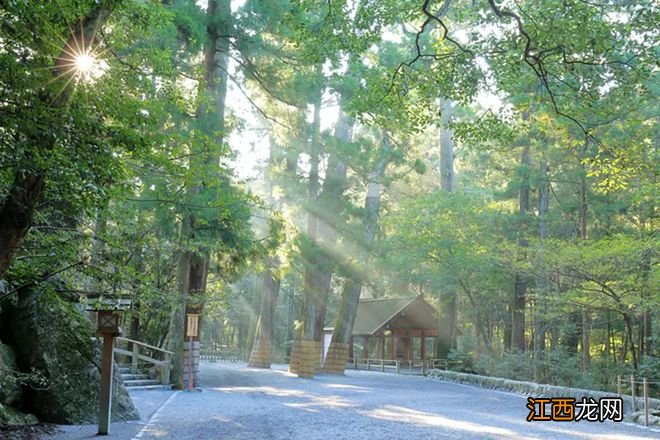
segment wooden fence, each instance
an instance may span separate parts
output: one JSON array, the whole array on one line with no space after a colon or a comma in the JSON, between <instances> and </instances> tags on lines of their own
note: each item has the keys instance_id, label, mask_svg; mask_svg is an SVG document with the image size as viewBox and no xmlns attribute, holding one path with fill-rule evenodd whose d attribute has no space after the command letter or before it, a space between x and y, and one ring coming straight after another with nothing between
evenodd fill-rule
<instances>
[{"instance_id":1,"label":"wooden fence","mask_svg":"<svg viewBox=\"0 0 660 440\"><path fill-rule=\"evenodd\" d=\"M231 362L233 363L242 361L241 356L238 350L229 348L219 349L206 349L202 348L200 352L200 360L210 362Z\"/></svg>"},{"instance_id":2,"label":"wooden fence","mask_svg":"<svg viewBox=\"0 0 660 440\"><path fill-rule=\"evenodd\" d=\"M396 374L415 374L424 375L432 369L447 369L452 363L446 359L404 360L381 359L365 358L354 358L349 360L349 366L356 370L360 370L388 372L393 372Z\"/></svg>"},{"instance_id":3,"label":"wooden fence","mask_svg":"<svg viewBox=\"0 0 660 440\"><path fill-rule=\"evenodd\" d=\"M642 393L642 400L644 403L644 408L645 426L649 426L649 419L650 409L649 400L650 396L649 389L649 385L659 385L660 382L649 382L647 378L645 377L640 380L636 379L634 375L632 375L628 378L623 378L620 374L617 377L617 392L619 396L621 396L625 385L630 393L632 406L632 413L637 412L638 406L639 405L638 398L637 385L642 385L641 389Z\"/></svg>"}]
</instances>

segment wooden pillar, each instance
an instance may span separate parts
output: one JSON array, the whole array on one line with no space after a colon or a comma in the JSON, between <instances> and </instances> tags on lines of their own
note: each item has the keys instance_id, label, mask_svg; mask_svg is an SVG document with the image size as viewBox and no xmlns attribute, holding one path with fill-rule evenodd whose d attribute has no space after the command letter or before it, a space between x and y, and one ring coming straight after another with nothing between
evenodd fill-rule
<instances>
[{"instance_id":1,"label":"wooden pillar","mask_svg":"<svg viewBox=\"0 0 660 440\"><path fill-rule=\"evenodd\" d=\"M384 337L384 333L381 329L379 336L379 350L378 355L380 359L384 359L385 358L384 349L385 340Z\"/></svg>"},{"instance_id":2,"label":"wooden pillar","mask_svg":"<svg viewBox=\"0 0 660 440\"><path fill-rule=\"evenodd\" d=\"M394 331L392 331L391 336L392 343L391 345L392 349L391 358L392 360L396 360L397 358L397 338L395 335Z\"/></svg>"},{"instance_id":3,"label":"wooden pillar","mask_svg":"<svg viewBox=\"0 0 660 440\"><path fill-rule=\"evenodd\" d=\"M349 340L349 359L354 359L353 339L352 335Z\"/></svg>"},{"instance_id":4,"label":"wooden pillar","mask_svg":"<svg viewBox=\"0 0 660 440\"><path fill-rule=\"evenodd\" d=\"M405 332L406 342L407 340L406 347L406 360L410 361L411 359L412 361L412 336L410 330L406 330Z\"/></svg>"},{"instance_id":5,"label":"wooden pillar","mask_svg":"<svg viewBox=\"0 0 660 440\"><path fill-rule=\"evenodd\" d=\"M108 435L110 422L111 418L112 396L113 358L114 335L110 334L103 334L102 370L100 397L100 403L99 422L98 435Z\"/></svg>"},{"instance_id":6,"label":"wooden pillar","mask_svg":"<svg viewBox=\"0 0 660 440\"><path fill-rule=\"evenodd\" d=\"M423 360L425 360L425 335L423 329L421 332L421 340L420 344L421 358Z\"/></svg>"},{"instance_id":7,"label":"wooden pillar","mask_svg":"<svg viewBox=\"0 0 660 440\"><path fill-rule=\"evenodd\" d=\"M363 357L366 359L370 358L369 357L368 346L369 340L369 336L367 335L368 336L363 336Z\"/></svg>"}]
</instances>

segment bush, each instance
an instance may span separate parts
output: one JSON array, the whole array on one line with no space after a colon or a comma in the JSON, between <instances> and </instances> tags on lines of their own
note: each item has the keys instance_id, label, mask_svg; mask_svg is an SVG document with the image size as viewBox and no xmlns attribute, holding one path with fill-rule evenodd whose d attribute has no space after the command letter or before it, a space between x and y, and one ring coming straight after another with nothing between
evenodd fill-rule
<instances>
[{"instance_id":1,"label":"bush","mask_svg":"<svg viewBox=\"0 0 660 440\"><path fill-rule=\"evenodd\" d=\"M640 380L645 377L646 377L649 383L650 395L657 395L660 390L660 357L645 356L640 366L636 375Z\"/></svg>"},{"instance_id":2,"label":"bush","mask_svg":"<svg viewBox=\"0 0 660 440\"><path fill-rule=\"evenodd\" d=\"M568 387L589 388L588 384L591 384L591 379L584 376L581 370L581 361L577 356L571 353L565 347L560 347L554 350L546 352L545 358L539 361L543 372L542 377L544 382L554 385Z\"/></svg>"},{"instance_id":3,"label":"bush","mask_svg":"<svg viewBox=\"0 0 660 440\"><path fill-rule=\"evenodd\" d=\"M531 380L533 377L533 367L531 358L529 354L518 352L506 353L503 357L498 357L485 355L481 356L475 364L475 370L480 374L518 380Z\"/></svg>"}]
</instances>

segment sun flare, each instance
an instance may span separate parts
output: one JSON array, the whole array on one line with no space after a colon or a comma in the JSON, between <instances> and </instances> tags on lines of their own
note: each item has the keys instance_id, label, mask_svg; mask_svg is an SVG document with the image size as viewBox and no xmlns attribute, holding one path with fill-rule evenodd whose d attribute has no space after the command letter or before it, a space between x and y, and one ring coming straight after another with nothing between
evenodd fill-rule
<instances>
[{"instance_id":1,"label":"sun flare","mask_svg":"<svg viewBox=\"0 0 660 440\"><path fill-rule=\"evenodd\" d=\"M71 66L71 70L74 74L78 82L90 83L101 77L105 72L107 65L104 60L98 58L97 54L92 51L87 51L73 54L73 61Z\"/></svg>"},{"instance_id":2,"label":"sun flare","mask_svg":"<svg viewBox=\"0 0 660 440\"><path fill-rule=\"evenodd\" d=\"M75 66L76 70L82 73L87 73L91 72L94 68L97 61L94 57L88 54L80 54L75 59Z\"/></svg>"}]
</instances>

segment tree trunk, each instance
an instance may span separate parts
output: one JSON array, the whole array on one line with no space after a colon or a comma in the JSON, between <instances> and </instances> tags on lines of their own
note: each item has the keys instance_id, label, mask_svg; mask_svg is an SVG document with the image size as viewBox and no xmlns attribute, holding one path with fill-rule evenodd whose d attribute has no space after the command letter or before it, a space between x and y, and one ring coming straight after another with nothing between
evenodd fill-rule
<instances>
[{"instance_id":1,"label":"tree trunk","mask_svg":"<svg viewBox=\"0 0 660 440\"><path fill-rule=\"evenodd\" d=\"M171 384L176 388L182 389L184 385L183 382L184 370L184 356L183 352L184 344L184 339L185 313L188 296L191 252L180 250L177 260L177 291L180 295L179 300L175 302L172 312L170 323L168 350L173 352L171 361L172 365L170 374ZM185 236L183 229L181 235ZM182 227L186 226L185 222Z\"/></svg>"},{"instance_id":2,"label":"tree trunk","mask_svg":"<svg viewBox=\"0 0 660 440\"><path fill-rule=\"evenodd\" d=\"M590 367L590 337L589 339L591 323L590 315L586 307L583 307L581 311L582 325L581 324L582 332L582 369L585 373L589 371Z\"/></svg>"},{"instance_id":3,"label":"tree trunk","mask_svg":"<svg viewBox=\"0 0 660 440\"><path fill-rule=\"evenodd\" d=\"M40 197L45 185L44 174L29 170L19 170L16 174L9 194L0 209L0 277L4 274L9 267L15 254L21 245L25 236L32 225L32 220L35 206Z\"/></svg>"},{"instance_id":4,"label":"tree trunk","mask_svg":"<svg viewBox=\"0 0 660 440\"><path fill-rule=\"evenodd\" d=\"M327 353L323 369L326 373L343 374L349 354L349 345L362 287L362 273L357 273L359 269L348 277L344 286L342 297L330 344ZM375 238L378 225L378 217L382 187L382 182L387 164L390 160L391 148L387 135L384 135L380 154L374 170L369 178L365 200L365 206L363 222L365 233L357 257L358 263L366 263L369 259L369 250Z\"/></svg>"},{"instance_id":5,"label":"tree trunk","mask_svg":"<svg viewBox=\"0 0 660 440\"><path fill-rule=\"evenodd\" d=\"M321 268L319 255L321 251L318 241L318 232L317 201L319 193L320 117L321 99L323 88L320 87L314 103L314 113L309 144L310 166L308 185L307 224L307 237L301 251L305 266L303 292L302 332L299 339L295 341L288 370L300 377L313 377L316 370L320 364L321 346L316 336L318 326L317 321L324 313L322 309L326 306L321 302L322 298L317 289L323 282L323 272ZM317 67L317 74L320 74L320 67Z\"/></svg>"},{"instance_id":6,"label":"tree trunk","mask_svg":"<svg viewBox=\"0 0 660 440\"><path fill-rule=\"evenodd\" d=\"M508 304L506 312L506 318L504 323L503 336L503 345L505 351L510 351L512 347L512 313L511 304Z\"/></svg>"},{"instance_id":7,"label":"tree trunk","mask_svg":"<svg viewBox=\"0 0 660 440\"><path fill-rule=\"evenodd\" d=\"M645 248L642 253L641 269L642 273L642 294L641 296L644 303L644 311L642 316L643 332L643 338L642 340L644 347L643 353L647 356L653 356L653 308L650 302L651 293L650 282L650 275L651 271L653 250L650 248Z\"/></svg>"},{"instance_id":8,"label":"tree trunk","mask_svg":"<svg viewBox=\"0 0 660 440\"><path fill-rule=\"evenodd\" d=\"M275 312L280 286L280 279L275 273L279 267L279 259L276 257L268 257L266 263L266 268L262 275L262 293L259 317L257 323L256 337L252 349L248 365L249 367L258 368L270 368L271 362L273 339L273 331Z\"/></svg>"},{"instance_id":9,"label":"tree trunk","mask_svg":"<svg viewBox=\"0 0 660 440\"><path fill-rule=\"evenodd\" d=\"M542 381L542 369L540 364L542 360L545 360L545 344L546 334L545 318L547 286L547 275L545 269L543 250L544 242L547 238L548 232L546 217L549 209L549 191L548 168L545 158L542 158L540 166L540 176L538 190L539 233L541 242L540 259L540 273L535 305L534 356L535 360L534 365L534 378L536 382Z\"/></svg>"},{"instance_id":10,"label":"tree trunk","mask_svg":"<svg viewBox=\"0 0 660 440\"><path fill-rule=\"evenodd\" d=\"M317 212L319 224L319 237L323 251L319 255L320 284L318 287L321 306L316 319L315 340L322 344L327 302L333 274L333 259L330 252L336 248L337 238L337 231L342 220L341 213L344 209L343 195L347 185L347 166L336 153L330 155L325 177L318 200L318 208ZM355 119L340 110L339 118L335 127L334 137L339 141L345 143L351 143Z\"/></svg>"},{"instance_id":11,"label":"tree trunk","mask_svg":"<svg viewBox=\"0 0 660 440\"><path fill-rule=\"evenodd\" d=\"M527 284L527 280L523 273L516 273L514 280L514 293L512 303L512 349L522 351L526 351L525 330L525 315ZM522 173L519 192L519 220L518 243L522 256L519 258L524 258L525 249L528 245L526 234L529 226L527 217L529 210L530 201L529 172L530 161L529 152L530 150L529 139L525 139L522 152L520 158L520 164L522 169Z\"/></svg>"},{"instance_id":12,"label":"tree trunk","mask_svg":"<svg viewBox=\"0 0 660 440\"><path fill-rule=\"evenodd\" d=\"M346 184L346 166L335 153L330 156L323 186L317 197L313 199L318 191L318 145L318 136L320 117L317 105L313 125L315 135L312 140L312 147L317 149L314 153L316 160L312 162L312 171L310 175L310 204L308 221L313 221L313 229L318 245L314 242L306 260L305 285L303 306L304 312L304 320L303 341L304 349L300 350L301 342L294 343L291 356L290 371L300 375L300 359L302 355L312 360L314 372L320 368L322 339L326 313L326 306L332 278L332 258L329 252L336 246L338 214L341 210L341 200ZM335 130L335 136L339 141L351 142L354 120L341 111ZM302 375L309 376L311 367L307 365Z\"/></svg>"},{"instance_id":13,"label":"tree trunk","mask_svg":"<svg viewBox=\"0 0 660 440\"><path fill-rule=\"evenodd\" d=\"M627 339L630 345L630 351L633 363L633 367L635 371L638 369L638 362L636 350L634 342L634 337L631 319L629 314L623 313L622 315L623 317ZM625 363L626 351L625 353L626 348L624 342L624 353L622 359Z\"/></svg>"},{"instance_id":14,"label":"tree trunk","mask_svg":"<svg viewBox=\"0 0 660 440\"><path fill-rule=\"evenodd\" d=\"M449 127L452 117L453 105L450 99L441 98L440 145L440 169L441 189L449 193L453 193L455 189L454 154L453 134ZM451 349L457 348L458 300L455 288L447 291L442 292L440 316L438 332L438 336L435 348L437 358L443 359L447 359Z\"/></svg>"},{"instance_id":15,"label":"tree trunk","mask_svg":"<svg viewBox=\"0 0 660 440\"><path fill-rule=\"evenodd\" d=\"M219 160L225 135L225 109L227 89L227 73L229 49L229 40L226 36L230 33L231 8L229 0L209 0L207 11L207 32L204 50L204 77L200 85L200 102L197 114L197 124L201 132L214 140L211 146L202 144L198 141L194 143L196 147L191 160L191 166L201 166L201 180L187 190L190 197L206 191L217 191L217 184L220 174ZM210 259L209 250L201 249L195 251L187 250L181 251L178 264L177 283L180 303L175 306L170 329L170 349L174 352L171 379L174 386L184 386L184 380L188 380L188 375L184 374L183 343L185 335L185 313L202 314ZM190 212L183 218L182 241L186 245L195 237L196 221L195 212ZM212 105L208 105L206 97L212 98ZM190 367L196 370L197 364ZM193 377L194 385L198 385ZM198 336L195 341L200 341Z\"/></svg>"},{"instance_id":16,"label":"tree trunk","mask_svg":"<svg viewBox=\"0 0 660 440\"><path fill-rule=\"evenodd\" d=\"M587 192L586 171L583 164L580 175L580 203L579 212L580 234L580 241L587 241ZM581 310L582 322L581 328L582 332L582 369L585 373L589 371L590 363L590 322L589 313L585 306ZM585 152L588 148L588 139L587 139L584 146Z\"/></svg>"}]
</instances>

